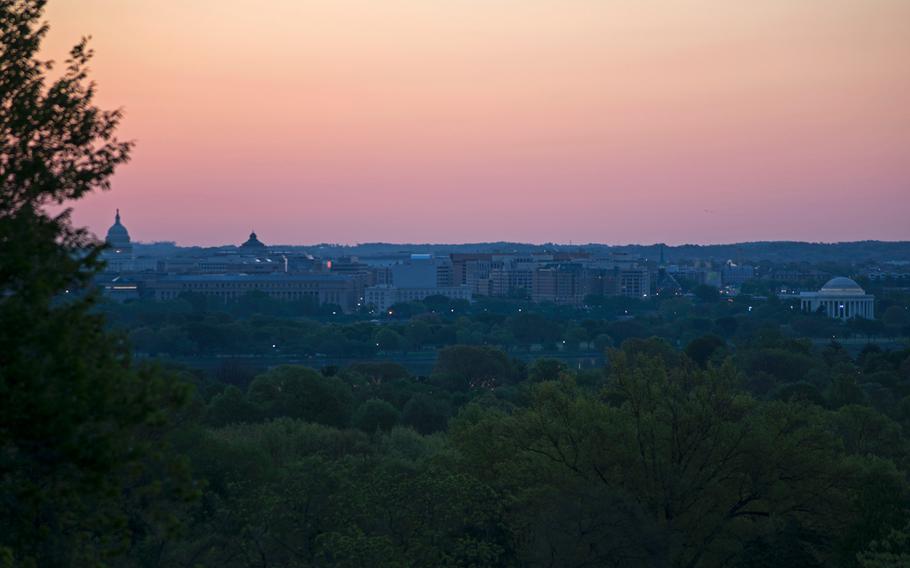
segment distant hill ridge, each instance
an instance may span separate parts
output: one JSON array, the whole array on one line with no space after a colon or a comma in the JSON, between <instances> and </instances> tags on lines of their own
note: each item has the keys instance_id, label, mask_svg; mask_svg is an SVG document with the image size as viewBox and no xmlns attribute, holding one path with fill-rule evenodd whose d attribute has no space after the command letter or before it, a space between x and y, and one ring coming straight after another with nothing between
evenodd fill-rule
<instances>
[{"instance_id":1,"label":"distant hill ridge","mask_svg":"<svg viewBox=\"0 0 910 568\"><path fill-rule=\"evenodd\" d=\"M868 241L818 243L794 241L765 241L707 245L687 244L674 246L657 244L645 245L640 244L608 245L598 243L578 244L494 242L451 244L439 243L364 243L353 245L344 245L323 243L312 245L270 245L274 249L309 252L324 257L397 255L420 252L440 254L475 252L518 252L571 251L584 250L593 253L627 253L653 260L659 260L662 245L666 262L671 263L686 260L723 260L789 262L906 262L910 261L910 241ZM231 245L223 247L179 247L170 243L135 243L136 254L159 254L208 250L231 249Z\"/></svg>"}]
</instances>

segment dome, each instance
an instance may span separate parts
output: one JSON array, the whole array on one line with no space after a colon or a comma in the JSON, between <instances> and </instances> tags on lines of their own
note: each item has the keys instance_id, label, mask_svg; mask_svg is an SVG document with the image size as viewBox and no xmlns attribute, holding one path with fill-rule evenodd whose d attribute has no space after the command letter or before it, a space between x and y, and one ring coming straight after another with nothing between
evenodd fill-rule
<instances>
[{"instance_id":1,"label":"dome","mask_svg":"<svg viewBox=\"0 0 910 568\"><path fill-rule=\"evenodd\" d=\"M834 295L865 295L864 290L852 279L845 277L835 277L830 280L820 289L820 293Z\"/></svg>"},{"instance_id":2,"label":"dome","mask_svg":"<svg viewBox=\"0 0 910 568\"><path fill-rule=\"evenodd\" d=\"M241 245L241 248L259 250L268 248L267 246L259 240L255 232L251 232L248 240Z\"/></svg>"},{"instance_id":3,"label":"dome","mask_svg":"<svg viewBox=\"0 0 910 568\"><path fill-rule=\"evenodd\" d=\"M112 248L120 250L131 248L131 242L129 234L126 228L121 223L119 211L118 208L115 218L115 222L109 229L106 237L106 241Z\"/></svg>"}]
</instances>

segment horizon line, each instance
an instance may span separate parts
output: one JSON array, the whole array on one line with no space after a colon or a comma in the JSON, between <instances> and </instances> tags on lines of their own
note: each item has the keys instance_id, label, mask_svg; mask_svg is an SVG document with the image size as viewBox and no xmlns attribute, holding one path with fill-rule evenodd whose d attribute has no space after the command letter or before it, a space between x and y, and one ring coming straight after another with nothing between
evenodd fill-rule
<instances>
[{"instance_id":1,"label":"horizon line","mask_svg":"<svg viewBox=\"0 0 910 568\"><path fill-rule=\"evenodd\" d=\"M675 244L662 242L613 244L601 242L574 243L554 242L500 241L448 242L411 242L373 241L353 243L332 243L328 242L295 244L285 243L267 244L267 248L286 247L333 247L352 248L364 246L395 246L408 247L431 246L469 246L514 245L537 247L553 246L560 247L603 247L612 248L635 247L655 247L662 246L674 248L689 247L708 247L737 246L763 244L794 244L830 246L868 243L887 244L910 244L910 240L893 240L869 239L838 241L812 241L783 239L781 240L765 240L707 243L690 242ZM145 245L168 244L183 248L223 248L230 247L239 248L241 244L229 243L214 245L190 244L182 244L172 240L160 240L158 241L134 241L134 245Z\"/></svg>"}]
</instances>

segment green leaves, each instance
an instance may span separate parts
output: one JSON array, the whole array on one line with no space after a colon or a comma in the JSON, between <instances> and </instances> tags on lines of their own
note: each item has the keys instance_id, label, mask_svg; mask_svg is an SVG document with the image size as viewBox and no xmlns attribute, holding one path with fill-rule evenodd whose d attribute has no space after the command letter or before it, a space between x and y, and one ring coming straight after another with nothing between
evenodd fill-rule
<instances>
[{"instance_id":1,"label":"green leaves","mask_svg":"<svg viewBox=\"0 0 910 568\"><path fill-rule=\"evenodd\" d=\"M365 432L370 433L378 431L389 431L398 423L399 417L399 413L395 407L388 402L378 399L369 399L359 406L353 417L352 424L357 428Z\"/></svg>"},{"instance_id":2,"label":"green leaves","mask_svg":"<svg viewBox=\"0 0 910 568\"><path fill-rule=\"evenodd\" d=\"M789 523L801 527L794 543L818 560L837 558L839 537L850 524L862 522L853 495L865 485L864 462L848 456L828 425L828 413L820 408L791 403L757 401L736 391L737 377L732 366L704 370L680 362L669 367L662 357L615 352L611 354L612 373L603 399L580 392L570 383L542 383L534 388L531 405L509 416L488 412L464 412L452 427L453 440L474 473L511 497L527 531L539 525L541 512L552 509L545 496L585 495L585 500L563 502L576 521L591 516L583 507L587 501L602 499L614 503L613 522L620 526L636 525L661 543L656 549L652 540L638 540L632 535L615 546L638 551L635 557L655 560L664 554L672 566L712 566L744 554L748 544L774 538ZM559 546L577 546L584 541L580 532L573 540L560 535ZM592 551L586 561L595 562L599 557ZM537 533L532 539L551 538Z\"/></svg>"},{"instance_id":3,"label":"green leaves","mask_svg":"<svg viewBox=\"0 0 910 568\"><path fill-rule=\"evenodd\" d=\"M48 26L41 23L43 0L4 0L0 2L0 491L4 504L0 509L0 553L16 565L97 565L123 553L137 541L165 533L172 517L161 504L177 507L194 493L182 461L168 453L162 440L178 408L188 399L188 389L156 367L133 366L122 337L105 331L102 319L93 313L95 298L90 289L102 246L86 230L72 226L69 209L53 215L47 208L110 187L110 175L128 159L132 143L119 141L115 134L122 113L103 110L94 105L95 86L86 77L91 51L84 40L74 47L59 78L49 82L45 76L51 65L36 58Z\"/></svg>"},{"instance_id":4,"label":"green leaves","mask_svg":"<svg viewBox=\"0 0 910 568\"><path fill-rule=\"evenodd\" d=\"M348 424L350 417L351 396L350 388L340 379L324 376L311 369L300 366L284 365L273 369L257 377L249 387L248 400L258 407L262 417L267 418L282 417L300 418L317 423L342 427Z\"/></svg>"}]
</instances>

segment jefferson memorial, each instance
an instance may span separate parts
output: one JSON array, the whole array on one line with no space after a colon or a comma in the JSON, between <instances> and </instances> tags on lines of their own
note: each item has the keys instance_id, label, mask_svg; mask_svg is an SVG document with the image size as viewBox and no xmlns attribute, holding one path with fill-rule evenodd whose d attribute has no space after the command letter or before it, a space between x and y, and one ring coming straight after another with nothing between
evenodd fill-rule
<instances>
[{"instance_id":1,"label":"jefferson memorial","mask_svg":"<svg viewBox=\"0 0 910 568\"><path fill-rule=\"evenodd\" d=\"M827 282L818 292L804 292L800 294L801 310L815 312L822 308L828 317L843 320L854 318L874 319L874 296L866 293L854 280L844 277L835 277Z\"/></svg>"}]
</instances>

